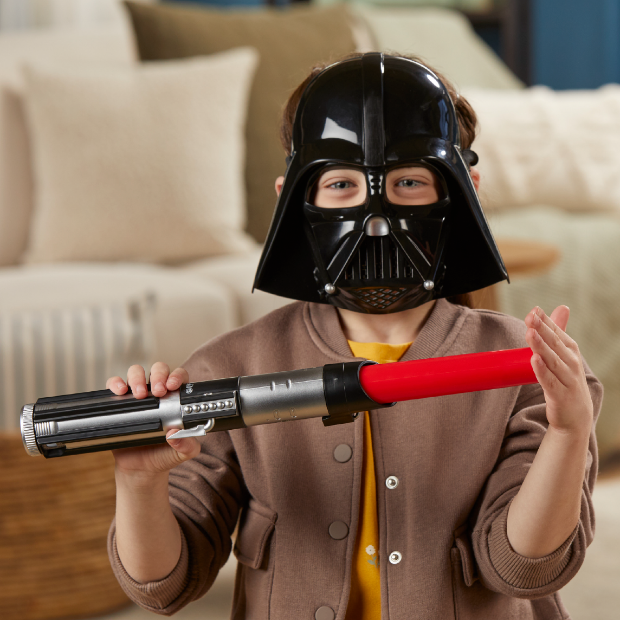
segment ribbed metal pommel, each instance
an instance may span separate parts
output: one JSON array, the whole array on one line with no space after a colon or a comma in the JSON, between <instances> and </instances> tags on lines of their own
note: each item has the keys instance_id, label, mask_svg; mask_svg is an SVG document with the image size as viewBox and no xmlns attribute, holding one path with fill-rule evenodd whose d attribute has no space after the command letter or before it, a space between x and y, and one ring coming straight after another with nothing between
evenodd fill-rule
<instances>
[{"instance_id":1,"label":"ribbed metal pommel","mask_svg":"<svg viewBox=\"0 0 620 620\"><path fill-rule=\"evenodd\" d=\"M31 456L40 456L41 454L37 444L34 428L33 413L34 415L34 404L26 404L22 409L20 416L20 427L23 444L27 453Z\"/></svg>"}]
</instances>

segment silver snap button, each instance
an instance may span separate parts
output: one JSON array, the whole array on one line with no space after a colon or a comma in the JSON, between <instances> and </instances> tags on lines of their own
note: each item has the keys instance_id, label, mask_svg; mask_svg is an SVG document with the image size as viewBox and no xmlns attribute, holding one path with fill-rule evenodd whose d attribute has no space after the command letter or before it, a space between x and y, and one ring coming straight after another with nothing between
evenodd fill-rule
<instances>
[{"instance_id":1,"label":"silver snap button","mask_svg":"<svg viewBox=\"0 0 620 620\"><path fill-rule=\"evenodd\" d=\"M338 540L344 539L348 534L348 526L344 522L340 521L336 521L329 525L329 534L333 539Z\"/></svg>"},{"instance_id":2,"label":"silver snap button","mask_svg":"<svg viewBox=\"0 0 620 620\"><path fill-rule=\"evenodd\" d=\"M326 606L322 606L316 610L315 615L315 620L334 620L335 616L334 611L330 607Z\"/></svg>"},{"instance_id":3,"label":"silver snap button","mask_svg":"<svg viewBox=\"0 0 620 620\"><path fill-rule=\"evenodd\" d=\"M398 564L402 559L402 555L399 551L395 551L391 553L390 552L389 559L390 563L393 564Z\"/></svg>"},{"instance_id":4,"label":"silver snap button","mask_svg":"<svg viewBox=\"0 0 620 620\"><path fill-rule=\"evenodd\" d=\"M389 489L394 489L398 486L399 482L399 479L395 476L389 476L386 480L386 487Z\"/></svg>"},{"instance_id":5,"label":"silver snap button","mask_svg":"<svg viewBox=\"0 0 620 620\"><path fill-rule=\"evenodd\" d=\"M350 446L346 444L340 444L335 448L333 453L334 459L338 462L343 463L347 462L351 459L352 455L352 450Z\"/></svg>"}]
</instances>

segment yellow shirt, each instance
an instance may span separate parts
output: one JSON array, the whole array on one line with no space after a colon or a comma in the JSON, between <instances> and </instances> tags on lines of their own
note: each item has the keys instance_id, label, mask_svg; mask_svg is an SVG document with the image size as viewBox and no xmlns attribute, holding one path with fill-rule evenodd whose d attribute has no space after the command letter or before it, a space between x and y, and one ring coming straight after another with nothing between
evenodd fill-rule
<instances>
[{"instance_id":1,"label":"yellow shirt","mask_svg":"<svg viewBox=\"0 0 620 620\"><path fill-rule=\"evenodd\" d=\"M345 620L376 620L381 617L381 603L379 557L379 542L376 491L376 483L370 421L367 411L364 416L363 457L359 523L352 568L351 589ZM397 362L407 350L412 343L396 345L381 343L361 343L349 341L349 345L354 356L368 359L381 363Z\"/></svg>"}]
</instances>

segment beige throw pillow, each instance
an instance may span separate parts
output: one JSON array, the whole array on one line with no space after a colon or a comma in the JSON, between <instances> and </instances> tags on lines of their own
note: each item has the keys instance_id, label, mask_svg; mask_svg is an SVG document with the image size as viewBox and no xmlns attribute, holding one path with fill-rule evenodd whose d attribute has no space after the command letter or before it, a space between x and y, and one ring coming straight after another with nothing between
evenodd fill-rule
<instances>
[{"instance_id":1,"label":"beige throw pillow","mask_svg":"<svg viewBox=\"0 0 620 620\"><path fill-rule=\"evenodd\" d=\"M350 14L345 4L321 9L303 2L284 7L269 7L232 10L203 7L194 3L126 2L135 32L137 46L141 60L150 62L216 53L240 46L251 46L259 52L260 60L251 89L246 132L247 153L245 175L248 200L248 215L247 230L259 243L264 241L271 221L276 201L274 186L275 179L286 171L285 154L279 138L280 121L282 108L289 96L316 64L332 61L356 49L350 26Z\"/></svg>"},{"instance_id":2,"label":"beige throw pillow","mask_svg":"<svg viewBox=\"0 0 620 620\"><path fill-rule=\"evenodd\" d=\"M37 29L2 32L0 39L0 266L18 263L26 247L34 196L28 133L22 97L23 85L22 68L24 64L38 62L42 59L65 66L112 67L129 66L136 61L131 39L126 28L113 27L94 30L75 30Z\"/></svg>"},{"instance_id":3,"label":"beige throw pillow","mask_svg":"<svg viewBox=\"0 0 620 620\"><path fill-rule=\"evenodd\" d=\"M243 169L244 153L243 136L249 89L258 54L251 48L243 48L205 58L157 63L137 68L87 72L36 67L26 69L26 101L32 139L36 194L35 209L26 262L135 260L172 263L213 255L245 251L255 244L243 231L245 216Z\"/></svg>"},{"instance_id":4,"label":"beige throw pillow","mask_svg":"<svg viewBox=\"0 0 620 620\"><path fill-rule=\"evenodd\" d=\"M620 85L610 85L596 90L555 92L545 87L535 87L519 91L462 90L478 115L480 126L479 133L473 145L480 158L478 166L481 173L481 197L486 207L497 209L543 204L571 211L614 210L620 213Z\"/></svg>"}]
</instances>

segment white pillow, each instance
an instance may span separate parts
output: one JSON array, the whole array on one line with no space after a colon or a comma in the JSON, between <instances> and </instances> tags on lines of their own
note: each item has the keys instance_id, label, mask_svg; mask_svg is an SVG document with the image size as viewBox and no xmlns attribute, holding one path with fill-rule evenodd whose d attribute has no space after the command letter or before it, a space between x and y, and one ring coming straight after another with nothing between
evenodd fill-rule
<instances>
[{"instance_id":1,"label":"white pillow","mask_svg":"<svg viewBox=\"0 0 620 620\"><path fill-rule=\"evenodd\" d=\"M124 376L131 365L138 364L148 368L153 359L154 334L153 317L155 302L154 295L132 300L101 305L38 310L0 311L0 428L5 430L19 428L19 414L24 404L33 403L41 397L104 389L107 378L117 375Z\"/></svg>"},{"instance_id":2,"label":"white pillow","mask_svg":"<svg viewBox=\"0 0 620 620\"><path fill-rule=\"evenodd\" d=\"M0 33L0 266L16 264L24 252L27 241L34 198L34 194L27 126L22 101L23 81L21 73L24 62L53 62L63 66L84 66L89 68L107 66L129 66L136 61L128 24L121 27L74 31L37 29Z\"/></svg>"},{"instance_id":3,"label":"white pillow","mask_svg":"<svg viewBox=\"0 0 620 620\"><path fill-rule=\"evenodd\" d=\"M556 92L541 86L519 91L498 91L465 89L463 93L471 103L479 118L480 130L472 148L481 157L478 166L481 173L481 197L485 206L494 209L543 204L573 211L604 209L620 210L620 85L609 85L596 90Z\"/></svg>"},{"instance_id":4,"label":"white pillow","mask_svg":"<svg viewBox=\"0 0 620 620\"><path fill-rule=\"evenodd\" d=\"M209 57L149 64L135 68L88 72L38 67L27 68L25 97L32 138L36 192L35 208L26 263L86 260L132 260L173 263L213 255L245 251L256 244L242 231L245 223L244 154L244 127L249 90L258 55L252 48L241 48Z\"/></svg>"}]
</instances>

